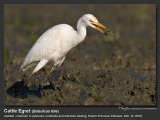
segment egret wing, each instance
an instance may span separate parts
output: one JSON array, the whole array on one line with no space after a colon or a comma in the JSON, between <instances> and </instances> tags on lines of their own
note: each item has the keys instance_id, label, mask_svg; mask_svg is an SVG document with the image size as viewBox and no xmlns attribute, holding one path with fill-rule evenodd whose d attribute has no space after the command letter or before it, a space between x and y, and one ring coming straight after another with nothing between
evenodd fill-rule
<instances>
[{"instance_id":1,"label":"egret wing","mask_svg":"<svg viewBox=\"0 0 160 120\"><path fill-rule=\"evenodd\" d=\"M59 45L59 40L60 32L58 28L57 27L53 27L51 28L41 35L40 37L33 46L28 53L23 62L21 66L21 70L22 69L27 66L36 61L39 61L45 58L45 59L49 61L52 57L53 53L58 49Z\"/></svg>"}]
</instances>

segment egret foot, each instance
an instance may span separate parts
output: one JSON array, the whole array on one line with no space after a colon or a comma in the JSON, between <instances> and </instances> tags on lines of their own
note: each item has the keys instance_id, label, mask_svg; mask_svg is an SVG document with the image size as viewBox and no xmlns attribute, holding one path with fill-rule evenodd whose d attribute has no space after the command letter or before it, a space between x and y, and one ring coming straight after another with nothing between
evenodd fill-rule
<instances>
[{"instance_id":1,"label":"egret foot","mask_svg":"<svg viewBox=\"0 0 160 120\"><path fill-rule=\"evenodd\" d=\"M43 96L45 96L45 92L42 87L39 87L39 89Z\"/></svg>"},{"instance_id":2,"label":"egret foot","mask_svg":"<svg viewBox=\"0 0 160 120\"><path fill-rule=\"evenodd\" d=\"M26 93L25 95L24 91L27 87L27 84L23 84L25 85L21 85L23 86L19 89L20 93L19 91L16 97L21 98L25 98Z\"/></svg>"},{"instance_id":3,"label":"egret foot","mask_svg":"<svg viewBox=\"0 0 160 120\"><path fill-rule=\"evenodd\" d=\"M24 94L23 93L23 91L27 86L27 84L23 85L21 90L20 91L20 95Z\"/></svg>"},{"instance_id":4,"label":"egret foot","mask_svg":"<svg viewBox=\"0 0 160 120\"><path fill-rule=\"evenodd\" d=\"M23 78L22 83L22 89L20 91L20 95L22 96L23 91L27 86L27 84L29 80L33 75L34 74L31 74L28 79Z\"/></svg>"},{"instance_id":5,"label":"egret foot","mask_svg":"<svg viewBox=\"0 0 160 120\"><path fill-rule=\"evenodd\" d=\"M51 80L50 78L49 81L49 82L53 90L55 90L55 87L52 81Z\"/></svg>"}]
</instances>

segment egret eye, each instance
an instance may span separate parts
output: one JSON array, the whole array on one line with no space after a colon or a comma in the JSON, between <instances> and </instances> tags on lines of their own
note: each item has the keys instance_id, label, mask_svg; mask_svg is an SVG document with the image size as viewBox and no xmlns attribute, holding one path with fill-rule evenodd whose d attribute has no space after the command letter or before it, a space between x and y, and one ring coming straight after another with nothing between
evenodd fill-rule
<instances>
[{"instance_id":1,"label":"egret eye","mask_svg":"<svg viewBox=\"0 0 160 120\"><path fill-rule=\"evenodd\" d=\"M91 19L88 21L93 22Z\"/></svg>"}]
</instances>

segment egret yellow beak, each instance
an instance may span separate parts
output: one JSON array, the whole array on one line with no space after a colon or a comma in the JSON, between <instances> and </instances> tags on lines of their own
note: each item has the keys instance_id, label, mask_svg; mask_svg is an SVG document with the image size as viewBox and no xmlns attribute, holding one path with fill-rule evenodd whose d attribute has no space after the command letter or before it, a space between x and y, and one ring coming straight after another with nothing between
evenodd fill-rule
<instances>
[{"instance_id":1,"label":"egret yellow beak","mask_svg":"<svg viewBox=\"0 0 160 120\"><path fill-rule=\"evenodd\" d=\"M110 31L108 28L98 22L92 22L91 24L95 26L97 30L98 30L102 33L106 35L109 34L113 36L114 34L111 32ZM102 28L103 28L107 31L106 32L101 29ZM101 28L100 29L100 27L101 27Z\"/></svg>"}]
</instances>

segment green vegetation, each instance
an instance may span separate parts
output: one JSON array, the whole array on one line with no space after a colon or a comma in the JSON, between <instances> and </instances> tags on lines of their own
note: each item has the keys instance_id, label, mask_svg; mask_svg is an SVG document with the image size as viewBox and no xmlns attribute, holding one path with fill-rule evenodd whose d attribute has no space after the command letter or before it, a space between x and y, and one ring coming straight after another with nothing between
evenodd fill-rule
<instances>
[{"instance_id":1,"label":"green vegetation","mask_svg":"<svg viewBox=\"0 0 160 120\"><path fill-rule=\"evenodd\" d=\"M135 12L136 17L139 19L143 19L149 21L151 20L151 17L149 13L145 11L139 11Z\"/></svg>"},{"instance_id":2,"label":"green vegetation","mask_svg":"<svg viewBox=\"0 0 160 120\"><path fill-rule=\"evenodd\" d=\"M34 43L35 42L36 42L39 37L38 36L34 36L33 34L33 36L31 35L29 36L27 36L25 37L27 41L30 40Z\"/></svg>"},{"instance_id":3,"label":"green vegetation","mask_svg":"<svg viewBox=\"0 0 160 120\"><path fill-rule=\"evenodd\" d=\"M94 83L92 87L91 85L91 89L93 90L97 90L97 87Z\"/></svg>"},{"instance_id":4,"label":"green vegetation","mask_svg":"<svg viewBox=\"0 0 160 120\"><path fill-rule=\"evenodd\" d=\"M36 24L30 19L28 19L22 18L20 21L21 24L25 25L34 26Z\"/></svg>"},{"instance_id":5,"label":"green vegetation","mask_svg":"<svg viewBox=\"0 0 160 120\"><path fill-rule=\"evenodd\" d=\"M135 37L133 36L131 39L132 41L136 43L140 41L138 40L141 38Z\"/></svg>"},{"instance_id":6,"label":"green vegetation","mask_svg":"<svg viewBox=\"0 0 160 120\"><path fill-rule=\"evenodd\" d=\"M109 35L110 36L104 36L104 38L102 40L106 42L113 42L114 41L114 37Z\"/></svg>"},{"instance_id":7,"label":"green vegetation","mask_svg":"<svg viewBox=\"0 0 160 120\"><path fill-rule=\"evenodd\" d=\"M31 38L33 42L36 42L39 37L37 36L32 36Z\"/></svg>"},{"instance_id":8,"label":"green vegetation","mask_svg":"<svg viewBox=\"0 0 160 120\"><path fill-rule=\"evenodd\" d=\"M5 24L11 25L15 24L15 21L12 19L8 19L10 20L5 21Z\"/></svg>"},{"instance_id":9,"label":"green vegetation","mask_svg":"<svg viewBox=\"0 0 160 120\"><path fill-rule=\"evenodd\" d=\"M11 58L8 56L7 51L8 50L4 50L4 62L6 63L10 63L11 62Z\"/></svg>"},{"instance_id":10,"label":"green vegetation","mask_svg":"<svg viewBox=\"0 0 160 120\"><path fill-rule=\"evenodd\" d=\"M83 88L87 93L90 92L92 91L90 90L97 90L97 86L94 84L89 87L86 86L82 84L78 77L76 76L74 76L74 78Z\"/></svg>"},{"instance_id":11,"label":"green vegetation","mask_svg":"<svg viewBox=\"0 0 160 120\"><path fill-rule=\"evenodd\" d=\"M87 91L87 89L81 82L77 76L74 76L75 79L83 88L84 89Z\"/></svg>"},{"instance_id":12,"label":"green vegetation","mask_svg":"<svg viewBox=\"0 0 160 120\"><path fill-rule=\"evenodd\" d=\"M117 26L116 25L115 32L116 33L112 32L116 35L113 36L109 35L103 37L105 38L101 39L105 42L112 42L116 39L119 39L120 35L120 28L121 27Z\"/></svg>"}]
</instances>

